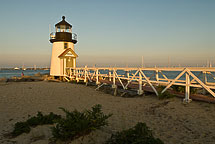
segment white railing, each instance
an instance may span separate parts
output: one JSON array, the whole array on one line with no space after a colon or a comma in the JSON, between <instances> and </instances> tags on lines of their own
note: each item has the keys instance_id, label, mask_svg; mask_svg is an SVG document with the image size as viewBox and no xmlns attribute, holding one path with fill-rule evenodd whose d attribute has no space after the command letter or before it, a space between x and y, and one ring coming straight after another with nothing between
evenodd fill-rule
<instances>
[{"instance_id":1,"label":"white railing","mask_svg":"<svg viewBox=\"0 0 215 144\"><path fill-rule=\"evenodd\" d=\"M50 39L55 39L56 38L56 34L57 33L53 32L51 33L50 34Z\"/></svg>"},{"instance_id":2,"label":"white railing","mask_svg":"<svg viewBox=\"0 0 215 144\"><path fill-rule=\"evenodd\" d=\"M56 39L56 32L52 32L51 34L50 32L50 39ZM77 40L77 34L73 33L71 33L72 35L72 40Z\"/></svg>"},{"instance_id":3,"label":"white railing","mask_svg":"<svg viewBox=\"0 0 215 144\"><path fill-rule=\"evenodd\" d=\"M138 83L139 87L138 88L138 93L139 95L143 94L143 87L147 85L151 87L151 88L157 96L158 92L155 86L158 85L163 85L166 87L160 92L163 93L173 85L185 86L185 95L184 102L191 102L190 95L190 87L202 88L209 93L213 97L215 97L215 93L211 90L215 88L215 78L213 74L215 72L215 68L197 67L184 67L186 68L178 67L174 68L170 67L162 68L103 68L89 67L85 66L84 68L67 68L67 72L66 75L71 79L69 80L74 80L78 81L83 80L85 83L95 81L97 85L98 85L107 81L111 82L113 88L115 88L118 83L122 88L126 90L130 84L134 83ZM170 77L166 72L171 72L175 74L175 76ZM211 82L207 81L208 77L212 80Z\"/></svg>"}]
</instances>

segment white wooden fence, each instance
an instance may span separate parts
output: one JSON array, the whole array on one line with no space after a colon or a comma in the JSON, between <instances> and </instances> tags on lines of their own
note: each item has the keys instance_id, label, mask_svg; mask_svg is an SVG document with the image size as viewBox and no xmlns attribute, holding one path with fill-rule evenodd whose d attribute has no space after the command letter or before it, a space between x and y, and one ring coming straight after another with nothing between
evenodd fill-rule
<instances>
[{"instance_id":1,"label":"white wooden fence","mask_svg":"<svg viewBox=\"0 0 215 144\"><path fill-rule=\"evenodd\" d=\"M207 78L215 79L213 73L215 72L215 68L197 67L183 67L185 68L180 67L150 68L120 68L112 67L114 68L104 67L103 68L89 67L86 66L82 68L66 68L65 74L64 78L69 81L74 80L78 81L83 80L85 83L95 81L98 86L102 84L100 81L105 79L112 83L112 87L115 88L116 86L116 81L119 82L123 89L127 89L130 84L135 82L139 84L138 93L139 95L143 94L143 86L149 85L157 96L158 92L156 89L155 85L165 85L165 87L161 93L163 93L173 85L185 86L185 95L184 102L191 102L190 95L190 87L202 88L209 93L213 97L215 97L215 93L211 90L215 88L215 82L211 82L207 81ZM170 78L165 72L179 72L174 78ZM151 72L151 75L147 77L145 73L148 73ZM122 71L126 72L126 74L122 74ZM197 75L193 74L195 73L200 73ZM105 71L107 73L101 73ZM202 76L202 78L199 77ZM126 84L125 82L126 79Z\"/></svg>"}]
</instances>

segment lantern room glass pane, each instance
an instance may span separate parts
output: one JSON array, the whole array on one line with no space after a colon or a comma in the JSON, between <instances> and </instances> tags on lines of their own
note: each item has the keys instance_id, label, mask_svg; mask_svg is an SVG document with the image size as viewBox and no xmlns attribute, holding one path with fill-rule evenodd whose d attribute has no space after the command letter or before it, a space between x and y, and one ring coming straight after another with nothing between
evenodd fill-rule
<instances>
[{"instance_id":1,"label":"lantern room glass pane","mask_svg":"<svg viewBox=\"0 0 215 144\"><path fill-rule=\"evenodd\" d=\"M63 25L58 26L56 28L56 32L71 32L71 27Z\"/></svg>"}]
</instances>

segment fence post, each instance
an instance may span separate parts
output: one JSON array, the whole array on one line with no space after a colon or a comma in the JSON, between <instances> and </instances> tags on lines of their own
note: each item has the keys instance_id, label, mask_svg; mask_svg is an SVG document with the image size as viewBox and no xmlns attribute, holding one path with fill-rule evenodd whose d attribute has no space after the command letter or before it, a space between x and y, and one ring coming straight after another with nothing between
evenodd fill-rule
<instances>
[{"instance_id":1,"label":"fence post","mask_svg":"<svg viewBox=\"0 0 215 144\"><path fill-rule=\"evenodd\" d=\"M84 71L84 81L86 84L87 80L87 66L85 66Z\"/></svg>"},{"instance_id":2,"label":"fence post","mask_svg":"<svg viewBox=\"0 0 215 144\"><path fill-rule=\"evenodd\" d=\"M109 81L111 81L111 71L109 69Z\"/></svg>"},{"instance_id":3,"label":"fence post","mask_svg":"<svg viewBox=\"0 0 215 144\"><path fill-rule=\"evenodd\" d=\"M139 86L138 95L142 95L143 93L143 92L142 85L143 87L142 82L142 75L140 71L139 74Z\"/></svg>"},{"instance_id":4,"label":"fence post","mask_svg":"<svg viewBox=\"0 0 215 144\"><path fill-rule=\"evenodd\" d=\"M187 103L188 103L192 101L192 99L190 99L190 76L186 71L186 82L185 95L185 99L183 101Z\"/></svg>"},{"instance_id":5,"label":"fence post","mask_svg":"<svg viewBox=\"0 0 215 144\"><path fill-rule=\"evenodd\" d=\"M96 85L100 84L99 81L99 72L97 68L96 70Z\"/></svg>"},{"instance_id":6,"label":"fence post","mask_svg":"<svg viewBox=\"0 0 215 144\"><path fill-rule=\"evenodd\" d=\"M76 68L74 68L73 72L74 70L74 74L73 74L75 77L76 73Z\"/></svg>"},{"instance_id":7,"label":"fence post","mask_svg":"<svg viewBox=\"0 0 215 144\"><path fill-rule=\"evenodd\" d=\"M78 70L77 70L76 74L76 78L77 84L79 81L79 75L80 71Z\"/></svg>"},{"instance_id":8,"label":"fence post","mask_svg":"<svg viewBox=\"0 0 215 144\"><path fill-rule=\"evenodd\" d=\"M154 71L156 72L155 76L156 74L156 81L159 81L159 75L158 70Z\"/></svg>"},{"instance_id":9,"label":"fence post","mask_svg":"<svg viewBox=\"0 0 215 144\"><path fill-rule=\"evenodd\" d=\"M130 75L128 70L127 73L127 77L129 80Z\"/></svg>"},{"instance_id":10,"label":"fence post","mask_svg":"<svg viewBox=\"0 0 215 144\"><path fill-rule=\"evenodd\" d=\"M203 83L206 84L207 82L207 72L205 71L203 71ZM206 92L206 91L203 87L203 93L205 96Z\"/></svg>"},{"instance_id":11,"label":"fence post","mask_svg":"<svg viewBox=\"0 0 215 144\"><path fill-rule=\"evenodd\" d=\"M113 83L112 88L116 88L116 83L115 76L116 78L115 70L114 68L113 71Z\"/></svg>"}]
</instances>

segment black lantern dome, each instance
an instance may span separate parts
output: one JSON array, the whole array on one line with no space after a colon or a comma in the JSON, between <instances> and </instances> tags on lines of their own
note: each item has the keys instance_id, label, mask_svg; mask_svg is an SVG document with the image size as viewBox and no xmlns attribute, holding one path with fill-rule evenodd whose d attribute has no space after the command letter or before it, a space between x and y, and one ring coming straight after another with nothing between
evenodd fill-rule
<instances>
[{"instance_id":1,"label":"black lantern dome","mask_svg":"<svg viewBox=\"0 0 215 144\"><path fill-rule=\"evenodd\" d=\"M65 21L65 16L63 16L62 19L62 21L61 21L55 25L56 32L51 33L50 36L50 41L51 43L56 42L61 42L59 41L68 42L73 42L75 45L77 42L77 35L73 33L72 32L72 25Z\"/></svg>"},{"instance_id":2,"label":"black lantern dome","mask_svg":"<svg viewBox=\"0 0 215 144\"><path fill-rule=\"evenodd\" d=\"M65 21L65 16L62 16L62 21L56 24L55 27L66 26L68 28L72 28L72 24L71 26L68 22Z\"/></svg>"}]
</instances>

